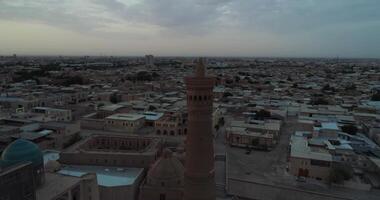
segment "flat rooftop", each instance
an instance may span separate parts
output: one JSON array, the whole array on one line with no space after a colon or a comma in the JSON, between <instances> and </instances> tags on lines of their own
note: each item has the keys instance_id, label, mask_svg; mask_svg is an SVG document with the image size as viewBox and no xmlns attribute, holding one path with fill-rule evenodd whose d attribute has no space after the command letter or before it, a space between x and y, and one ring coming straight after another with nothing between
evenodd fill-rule
<instances>
[{"instance_id":1,"label":"flat rooftop","mask_svg":"<svg viewBox=\"0 0 380 200\"><path fill-rule=\"evenodd\" d=\"M99 108L99 110L108 111L116 111L118 109L125 107L125 105L116 104L112 104L110 105L106 105Z\"/></svg>"},{"instance_id":2,"label":"flat rooftop","mask_svg":"<svg viewBox=\"0 0 380 200\"><path fill-rule=\"evenodd\" d=\"M145 118L145 116L140 114L123 114L117 113L119 114L114 114L110 116L106 117L106 119L117 120L118 120L135 121L141 119L141 118Z\"/></svg>"},{"instance_id":3,"label":"flat rooftop","mask_svg":"<svg viewBox=\"0 0 380 200\"><path fill-rule=\"evenodd\" d=\"M60 156L59 155L60 152L58 151L50 150L46 150L44 151L43 152L43 158L44 164L45 164L50 161L56 161L58 160Z\"/></svg>"},{"instance_id":4,"label":"flat rooftop","mask_svg":"<svg viewBox=\"0 0 380 200\"><path fill-rule=\"evenodd\" d=\"M77 177L80 177L88 173L96 173L98 185L103 186L109 187L122 186L126 186L134 184L136 180L143 172L144 168L120 168L112 167L98 166L76 165L64 166L60 171L56 173Z\"/></svg>"},{"instance_id":5,"label":"flat rooftop","mask_svg":"<svg viewBox=\"0 0 380 200\"><path fill-rule=\"evenodd\" d=\"M146 120L153 121L155 121L161 118L164 114L165 113L150 112L144 112L143 115L145 116Z\"/></svg>"},{"instance_id":6,"label":"flat rooftop","mask_svg":"<svg viewBox=\"0 0 380 200\"><path fill-rule=\"evenodd\" d=\"M308 145L308 140L306 137L300 136L292 135L290 140L291 142L291 149L290 156L292 157L310 159L328 161L332 162L332 155L327 151L313 151Z\"/></svg>"},{"instance_id":7,"label":"flat rooftop","mask_svg":"<svg viewBox=\"0 0 380 200\"><path fill-rule=\"evenodd\" d=\"M45 184L44 184L36 190L36 199L41 200L48 200L55 199L60 195L64 193L75 186L80 184L80 182L81 178L72 176L67 176L59 174L53 173L45 173Z\"/></svg>"}]
</instances>

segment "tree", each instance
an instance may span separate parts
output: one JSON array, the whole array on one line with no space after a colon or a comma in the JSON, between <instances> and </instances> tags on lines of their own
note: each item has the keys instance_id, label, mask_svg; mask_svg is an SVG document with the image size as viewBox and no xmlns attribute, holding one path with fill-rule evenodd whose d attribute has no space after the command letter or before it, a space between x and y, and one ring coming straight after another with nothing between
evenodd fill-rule
<instances>
[{"instance_id":1,"label":"tree","mask_svg":"<svg viewBox=\"0 0 380 200\"><path fill-rule=\"evenodd\" d=\"M380 92L376 92L378 93L373 94L371 98L372 101L380 101Z\"/></svg>"},{"instance_id":2,"label":"tree","mask_svg":"<svg viewBox=\"0 0 380 200\"><path fill-rule=\"evenodd\" d=\"M328 180L330 183L337 183L339 184L346 180L348 180L352 178L353 174L352 169L351 169L347 166L338 165L338 166L331 167L329 175Z\"/></svg>"},{"instance_id":3,"label":"tree","mask_svg":"<svg viewBox=\"0 0 380 200\"><path fill-rule=\"evenodd\" d=\"M358 128L356 126L352 125L343 125L345 126L341 126L343 127L341 128L343 132L347 133L351 135L356 135L356 134L358 130Z\"/></svg>"},{"instance_id":4,"label":"tree","mask_svg":"<svg viewBox=\"0 0 380 200\"><path fill-rule=\"evenodd\" d=\"M312 104L315 105L328 105L329 104L327 100L323 98L319 98L312 100Z\"/></svg>"},{"instance_id":5,"label":"tree","mask_svg":"<svg viewBox=\"0 0 380 200\"><path fill-rule=\"evenodd\" d=\"M67 86L77 84L81 85L85 83L84 79L83 77L79 75L74 75L76 76L69 77L65 77L63 78L64 80L62 84L62 85Z\"/></svg>"},{"instance_id":6,"label":"tree","mask_svg":"<svg viewBox=\"0 0 380 200\"><path fill-rule=\"evenodd\" d=\"M115 104L121 101L120 100L120 99L117 93L112 93L110 97L110 102Z\"/></svg>"},{"instance_id":7,"label":"tree","mask_svg":"<svg viewBox=\"0 0 380 200\"><path fill-rule=\"evenodd\" d=\"M220 127L219 126L217 123L214 127L216 131L218 131Z\"/></svg>"},{"instance_id":8,"label":"tree","mask_svg":"<svg viewBox=\"0 0 380 200\"><path fill-rule=\"evenodd\" d=\"M350 84L352 85L346 86L344 90L347 91L352 91L356 90L356 86L354 84Z\"/></svg>"},{"instance_id":9,"label":"tree","mask_svg":"<svg viewBox=\"0 0 380 200\"><path fill-rule=\"evenodd\" d=\"M221 126L224 126L225 122L224 117L220 117L222 118L219 118L218 124Z\"/></svg>"},{"instance_id":10,"label":"tree","mask_svg":"<svg viewBox=\"0 0 380 200\"><path fill-rule=\"evenodd\" d=\"M252 146L258 146L259 144L259 139L257 138L253 138L251 142L252 144Z\"/></svg>"},{"instance_id":11,"label":"tree","mask_svg":"<svg viewBox=\"0 0 380 200\"><path fill-rule=\"evenodd\" d=\"M226 79L225 82L227 84L232 84L233 82L234 81L230 79Z\"/></svg>"},{"instance_id":12,"label":"tree","mask_svg":"<svg viewBox=\"0 0 380 200\"><path fill-rule=\"evenodd\" d=\"M149 111L153 111L156 110L156 107L152 105L150 105L148 109Z\"/></svg>"},{"instance_id":13,"label":"tree","mask_svg":"<svg viewBox=\"0 0 380 200\"><path fill-rule=\"evenodd\" d=\"M269 111L262 109L260 111L256 112L256 119L260 119L263 120L263 119L271 117L271 113Z\"/></svg>"},{"instance_id":14,"label":"tree","mask_svg":"<svg viewBox=\"0 0 380 200\"><path fill-rule=\"evenodd\" d=\"M71 138L67 142L63 144L63 147L66 148L81 140L82 138L79 133L75 133L75 134L71 136Z\"/></svg>"},{"instance_id":15,"label":"tree","mask_svg":"<svg viewBox=\"0 0 380 200\"><path fill-rule=\"evenodd\" d=\"M229 92L225 92L224 94L223 92L223 97L225 98L231 96L233 96L233 94Z\"/></svg>"}]
</instances>

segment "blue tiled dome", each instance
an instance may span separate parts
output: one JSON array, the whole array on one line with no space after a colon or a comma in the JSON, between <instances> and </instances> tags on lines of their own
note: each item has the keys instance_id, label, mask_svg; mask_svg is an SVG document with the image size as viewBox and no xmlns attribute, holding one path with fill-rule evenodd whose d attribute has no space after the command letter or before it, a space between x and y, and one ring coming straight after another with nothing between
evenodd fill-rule
<instances>
[{"instance_id":1,"label":"blue tiled dome","mask_svg":"<svg viewBox=\"0 0 380 200\"><path fill-rule=\"evenodd\" d=\"M1 158L2 162L8 165L16 164L16 163L28 161L32 162L33 167L34 166L38 166L43 164L43 156L42 152L36 144L27 140L23 139L17 139L17 140L8 145L1 155Z\"/></svg>"}]
</instances>

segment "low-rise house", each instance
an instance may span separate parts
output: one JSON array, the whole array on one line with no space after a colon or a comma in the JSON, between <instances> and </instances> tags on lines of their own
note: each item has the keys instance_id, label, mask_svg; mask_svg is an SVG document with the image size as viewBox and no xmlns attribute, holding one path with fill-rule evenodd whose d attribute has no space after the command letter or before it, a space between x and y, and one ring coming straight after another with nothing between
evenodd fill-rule
<instances>
[{"instance_id":1,"label":"low-rise house","mask_svg":"<svg viewBox=\"0 0 380 200\"><path fill-rule=\"evenodd\" d=\"M168 112L163 115L160 119L155 122L154 126L155 130L155 134L159 136L185 136L187 133L187 113L186 113L179 111L177 112Z\"/></svg>"},{"instance_id":2,"label":"low-rise house","mask_svg":"<svg viewBox=\"0 0 380 200\"><path fill-rule=\"evenodd\" d=\"M231 146L248 147L271 149L278 143L278 139L280 134L282 121L276 120L268 120L262 121L256 120L252 120L248 123L243 121L232 121L230 125L227 129L227 138L228 142Z\"/></svg>"},{"instance_id":3,"label":"low-rise house","mask_svg":"<svg viewBox=\"0 0 380 200\"><path fill-rule=\"evenodd\" d=\"M140 114L131 114L127 113L129 114L116 114L109 116L105 118L105 123L104 128L105 130L121 132L132 133L136 133L136 131L144 126L145 122L145 116Z\"/></svg>"}]
</instances>

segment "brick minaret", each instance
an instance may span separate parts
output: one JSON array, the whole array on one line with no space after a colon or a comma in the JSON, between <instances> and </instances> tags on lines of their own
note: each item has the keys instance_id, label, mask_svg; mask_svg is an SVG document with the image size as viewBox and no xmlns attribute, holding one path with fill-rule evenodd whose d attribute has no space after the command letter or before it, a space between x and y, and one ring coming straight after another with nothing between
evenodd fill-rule
<instances>
[{"instance_id":1,"label":"brick minaret","mask_svg":"<svg viewBox=\"0 0 380 200\"><path fill-rule=\"evenodd\" d=\"M195 75L184 78L187 88L188 127L188 132L186 142L185 178L184 200L215 200L214 160L213 141L212 113L213 109L213 88L215 80L214 78L206 75L203 59L199 59L197 65Z\"/></svg>"}]
</instances>

